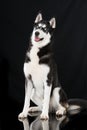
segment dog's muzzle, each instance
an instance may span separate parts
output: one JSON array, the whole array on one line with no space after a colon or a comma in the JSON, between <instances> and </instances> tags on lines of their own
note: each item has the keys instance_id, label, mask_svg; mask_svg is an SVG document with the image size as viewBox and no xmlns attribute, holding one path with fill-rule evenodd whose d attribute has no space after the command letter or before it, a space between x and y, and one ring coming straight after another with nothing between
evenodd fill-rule
<instances>
[{"instance_id":1,"label":"dog's muzzle","mask_svg":"<svg viewBox=\"0 0 87 130\"><path fill-rule=\"evenodd\" d=\"M38 42L43 40L43 38L39 38L39 34L40 34L37 30L35 33L35 41Z\"/></svg>"}]
</instances>

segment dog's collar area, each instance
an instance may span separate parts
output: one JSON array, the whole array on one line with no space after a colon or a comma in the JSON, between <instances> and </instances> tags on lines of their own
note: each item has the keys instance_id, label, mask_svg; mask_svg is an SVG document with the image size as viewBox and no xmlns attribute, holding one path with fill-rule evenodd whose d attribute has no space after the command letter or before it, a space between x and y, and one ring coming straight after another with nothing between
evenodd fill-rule
<instances>
[{"instance_id":1,"label":"dog's collar area","mask_svg":"<svg viewBox=\"0 0 87 130\"><path fill-rule=\"evenodd\" d=\"M38 42L43 40L44 38L35 37L35 41Z\"/></svg>"}]
</instances>

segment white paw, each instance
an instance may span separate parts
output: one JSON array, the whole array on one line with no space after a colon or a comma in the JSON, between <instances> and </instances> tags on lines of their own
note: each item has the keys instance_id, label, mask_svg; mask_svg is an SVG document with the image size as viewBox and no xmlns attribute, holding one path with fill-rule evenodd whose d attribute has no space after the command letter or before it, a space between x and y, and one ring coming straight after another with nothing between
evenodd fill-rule
<instances>
[{"instance_id":1,"label":"white paw","mask_svg":"<svg viewBox=\"0 0 87 130\"><path fill-rule=\"evenodd\" d=\"M60 117L64 115L65 114L65 110L61 109L60 109L56 111L56 115Z\"/></svg>"},{"instance_id":2,"label":"white paw","mask_svg":"<svg viewBox=\"0 0 87 130\"><path fill-rule=\"evenodd\" d=\"M49 118L48 114L43 113L40 115L40 119L43 120L48 120Z\"/></svg>"},{"instance_id":3,"label":"white paw","mask_svg":"<svg viewBox=\"0 0 87 130\"><path fill-rule=\"evenodd\" d=\"M22 112L18 115L19 120L20 119L22 119L27 117L28 113Z\"/></svg>"}]
</instances>

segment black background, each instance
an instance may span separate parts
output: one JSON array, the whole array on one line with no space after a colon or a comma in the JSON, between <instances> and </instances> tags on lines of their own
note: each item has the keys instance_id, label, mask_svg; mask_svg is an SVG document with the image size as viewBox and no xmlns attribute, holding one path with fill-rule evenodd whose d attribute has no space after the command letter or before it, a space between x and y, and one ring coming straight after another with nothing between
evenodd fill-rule
<instances>
[{"instance_id":1,"label":"black background","mask_svg":"<svg viewBox=\"0 0 87 130\"><path fill-rule=\"evenodd\" d=\"M24 82L23 65L25 57L25 53L27 48L29 44L29 37L32 31L35 18L38 12L41 11L44 19L50 20L50 18L55 17L57 21L57 25L55 33L55 42L54 44L55 56L58 67L58 71L60 83L61 83L64 90L66 91L68 98L78 98L87 99L87 0L34 0L3 0L3 3L1 4L2 8L1 15L1 32L0 55L0 96L1 96L0 100L3 101L7 102L8 100L9 99L19 103L23 103L24 97Z\"/></svg>"}]
</instances>

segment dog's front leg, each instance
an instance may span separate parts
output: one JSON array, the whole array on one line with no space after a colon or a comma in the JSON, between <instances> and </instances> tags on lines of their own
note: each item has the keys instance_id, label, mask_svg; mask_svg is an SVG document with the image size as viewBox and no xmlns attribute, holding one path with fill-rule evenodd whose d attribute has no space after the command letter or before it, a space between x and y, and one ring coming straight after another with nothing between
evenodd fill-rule
<instances>
[{"instance_id":1,"label":"dog's front leg","mask_svg":"<svg viewBox=\"0 0 87 130\"><path fill-rule=\"evenodd\" d=\"M18 116L18 118L23 118L27 117L30 104L30 100L33 87L32 82L32 81L28 79L28 81L26 78L25 89L25 97L23 110Z\"/></svg>"},{"instance_id":2,"label":"dog's front leg","mask_svg":"<svg viewBox=\"0 0 87 130\"><path fill-rule=\"evenodd\" d=\"M42 112L40 116L40 117L42 120L46 120L50 117L48 115L49 109L49 104L50 100L51 88L53 86L48 86L46 82L44 85L45 90L44 88L44 96L43 105Z\"/></svg>"}]
</instances>

